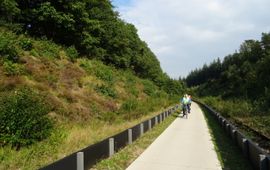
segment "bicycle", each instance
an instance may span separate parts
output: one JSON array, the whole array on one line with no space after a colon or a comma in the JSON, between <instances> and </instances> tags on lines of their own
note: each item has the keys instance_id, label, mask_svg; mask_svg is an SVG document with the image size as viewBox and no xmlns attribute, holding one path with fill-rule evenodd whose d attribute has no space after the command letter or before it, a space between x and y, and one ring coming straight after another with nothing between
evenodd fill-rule
<instances>
[{"instance_id":1,"label":"bicycle","mask_svg":"<svg viewBox=\"0 0 270 170\"><path fill-rule=\"evenodd\" d=\"M182 106L183 117L186 117L187 120L188 116L188 106L185 104L183 105Z\"/></svg>"}]
</instances>

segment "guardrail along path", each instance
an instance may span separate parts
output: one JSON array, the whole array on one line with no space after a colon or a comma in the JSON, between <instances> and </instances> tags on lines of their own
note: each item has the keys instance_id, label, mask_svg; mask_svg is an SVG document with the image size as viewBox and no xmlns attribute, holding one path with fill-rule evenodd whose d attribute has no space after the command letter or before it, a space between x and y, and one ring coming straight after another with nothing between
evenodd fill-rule
<instances>
[{"instance_id":1,"label":"guardrail along path","mask_svg":"<svg viewBox=\"0 0 270 170\"><path fill-rule=\"evenodd\" d=\"M195 103L192 104L191 114L188 115L188 119L179 117L152 143L127 169L130 170L166 170L164 169L173 170L217 170L222 169L218 160L211 138L207 125L202 112L198 105Z\"/></svg>"}]
</instances>

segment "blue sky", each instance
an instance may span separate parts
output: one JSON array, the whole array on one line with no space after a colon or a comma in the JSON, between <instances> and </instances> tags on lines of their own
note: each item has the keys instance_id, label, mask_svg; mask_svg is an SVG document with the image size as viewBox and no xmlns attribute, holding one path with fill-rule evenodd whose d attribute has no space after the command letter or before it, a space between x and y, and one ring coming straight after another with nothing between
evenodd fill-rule
<instances>
[{"instance_id":1,"label":"blue sky","mask_svg":"<svg viewBox=\"0 0 270 170\"><path fill-rule=\"evenodd\" d=\"M128 6L131 2L131 0L112 0L112 4L117 7L119 7Z\"/></svg>"},{"instance_id":2,"label":"blue sky","mask_svg":"<svg viewBox=\"0 0 270 170\"><path fill-rule=\"evenodd\" d=\"M269 8L270 4L270 0L111 0L116 7L116 10L120 13L120 17L126 21L135 25L138 30L138 34L143 41L146 41L151 50L155 53L161 64L162 69L172 78L176 78L186 76L190 71L203 66L203 64L208 63L217 58L222 58L238 50L242 42L249 39L260 39L262 32L270 32L270 12Z\"/></svg>"}]
</instances>

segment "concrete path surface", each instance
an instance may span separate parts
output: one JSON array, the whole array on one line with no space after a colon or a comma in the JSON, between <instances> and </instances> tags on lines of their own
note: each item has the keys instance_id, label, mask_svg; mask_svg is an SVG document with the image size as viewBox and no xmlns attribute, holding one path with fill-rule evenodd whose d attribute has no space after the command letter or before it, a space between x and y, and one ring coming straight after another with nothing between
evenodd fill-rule
<instances>
[{"instance_id":1,"label":"concrete path surface","mask_svg":"<svg viewBox=\"0 0 270 170\"><path fill-rule=\"evenodd\" d=\"M175 121L142 153L126 170L220 170L222 169L218 160L208 129L207 124L204 118L202 111L196 103L192 103L191 115L189 113L188 119L180 117L177 117Z\"/></svg>"}]
</instances>

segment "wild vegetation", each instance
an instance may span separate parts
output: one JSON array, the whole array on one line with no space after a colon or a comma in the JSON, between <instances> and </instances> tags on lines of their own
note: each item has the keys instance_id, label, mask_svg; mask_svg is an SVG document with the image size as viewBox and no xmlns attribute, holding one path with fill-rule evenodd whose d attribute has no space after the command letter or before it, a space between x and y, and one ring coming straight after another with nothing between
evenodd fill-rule
<instances>
[{"instance_id":1,"label":"wild vegetation","mask_svg":"<svg viewBox=\"0 0 270 170\"><path fill-rule=\"evenodd\" d=\"M3 0L0 4L0 18L4 24L18 33L26 33L35 37L44 37L55 42L69 47L68 51L72 59L76 58L82 55L87 58L100 60L107 64L123 69L128 69L140 77L149 79L169 93L174 92L179 92L179 82L171 79L162 70L159 62L153 52L148 48L147 44L140 39L134 26L121 20L117 12L113 8L109 0L41 0L37 1L15 0ZM29 49L31 45L26 41L22 44Z\"/></svg>"},{"instance_id":2,"label":"wild vegetation","mask_svg":"<svg viewBox=\"0 0 270 170\"><path fill-rule=\"evenodd\" d=\"M70 1L56 0L23 1L15 0L0 0L0 169L37 169L62 157L90 144L94 143L129 127L173 104L184 89L184 84L180 81L172 79L162 71L159 62L153 53L139 37L136 29L133 25L122 21L108 0L74 0Z\"/></svg>"},{"instance_id":3,"label":"wild vegetation","mask_svg":"<svg viewBox=\"0 0 270 170\"><path fill-rule=\"evenodd\" d=\"M224 115L239 125L243 125L262 135L267 138L269 144L270 134L270 130L269 126L270 120L270 83L269 85L270 77L270 72L269 68L270 62L270 33L263 33L260 41L256 40L246 40L240 47L239 51L225 57L223 61L217 59L208 65L204 65L201 69L197 69L191 72L186 78L186 82L188 86L195 90L197 95L204 97L204 101L214 107ZM268 144L267 148L270 148Z\"/></svg>"}]
</instances>

